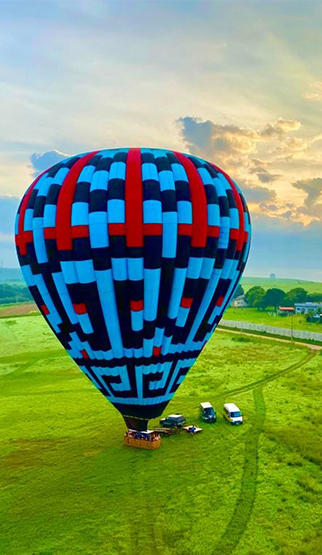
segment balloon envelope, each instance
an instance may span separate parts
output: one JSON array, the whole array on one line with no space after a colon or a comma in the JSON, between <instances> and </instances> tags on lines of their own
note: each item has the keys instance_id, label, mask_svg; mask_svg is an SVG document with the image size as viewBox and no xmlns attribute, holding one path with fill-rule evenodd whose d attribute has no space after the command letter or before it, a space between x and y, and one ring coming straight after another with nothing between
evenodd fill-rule
<instances>
[{"instance_id":1,"label":"balloon envelope","mask_svg":"<svg viewBox=\"0 0 322 555\"><path fill-rule=\"evenodd\" d=\"M148 419L161 414L216 327L237 286L247 259L250 240L250 221L245 201L236 183L223 171L211 163L187 154L155 149L124 148L83 154L64 160L37 177L23 197L16 219L16 245L22 272L36 303L59 340L81 369L102 393L124 416L130 427L145 428Z\"/></svg>"}]
</instances>

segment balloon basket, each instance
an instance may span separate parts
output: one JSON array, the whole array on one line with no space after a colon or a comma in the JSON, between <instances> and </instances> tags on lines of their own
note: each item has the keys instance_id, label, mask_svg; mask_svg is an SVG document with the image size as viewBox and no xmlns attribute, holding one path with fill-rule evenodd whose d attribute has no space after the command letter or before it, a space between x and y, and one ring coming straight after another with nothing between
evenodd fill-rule
<instances>
[{"instance_id":1,"label":"balloon basket","mask_svg":"<svg viewBox=\"0 0 322 555\"><path fill-rule=\"evenodd\" d=\"M127 431L124 436L124 441L125 445L151 450L158 449L161 445L161 438L160 434L157 434L153 432L139 432L132 430Z\"/></svg>"}]
</instances>

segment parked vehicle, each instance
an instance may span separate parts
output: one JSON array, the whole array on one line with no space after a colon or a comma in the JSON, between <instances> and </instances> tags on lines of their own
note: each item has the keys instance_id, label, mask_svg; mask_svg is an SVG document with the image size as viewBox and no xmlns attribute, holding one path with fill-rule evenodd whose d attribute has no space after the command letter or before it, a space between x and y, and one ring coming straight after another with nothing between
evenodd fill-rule
<instances>
[{"instance_id":1,"label":"parked vehicle","mask_svg":"<svg viewBox=\"0 0 322 555\"><path fill-rule=\"evenodd\" d=\"M240 409L233 403L226 403L224 406L224 416L228 422L229 422L234 425L238 425L243 423L243 418Z\"/></svg>"},{"instance_id":2,"label":"parked vehicle","mask_svg":"<svg viewBox=\"0 0 322 555\"><path fill-rule=\"evenodd\" d=\"M186 420L182 415L178 414L172 414L174 415L169 415L169 416L160 420L160 424L162 427L175 428L183 427L186 423Z\"/></svg>"},{"instance_id":3,"label":"parked vehicle","mask_svg":"<svg viewBox=\"0 0 322 555\"><path fill-rule=\"evenodd\" d=\"M213 407L210 402L202 402L204 403L200 403L200 407L201 417L205 422L211 423L216 422L217 417L215 409Z\"/></svg>"}]
</instances>

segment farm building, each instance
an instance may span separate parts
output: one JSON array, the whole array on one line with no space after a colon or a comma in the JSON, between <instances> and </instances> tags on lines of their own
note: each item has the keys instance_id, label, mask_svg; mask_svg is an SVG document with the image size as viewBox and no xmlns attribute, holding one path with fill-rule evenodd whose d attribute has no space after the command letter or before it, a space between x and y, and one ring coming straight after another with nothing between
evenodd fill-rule
<instances>
[{"instance_id":1,"label":"farm building","mask_svg":"<svg viewBox=\"0 0 322 555\"><path fill-rule=\"evenodd\" d=\"M295 303L295 312L298 314L306 314L320 310L322 310L322 303L319 303L307 302L305 303Z\"/></svg>"},{"instance_id":2,"label":"farm building","mask_svg":"<svg viewBox=\"0 0 322 555\"><path fill-rule=\"evenodd\" d=\"M246 302L245 297L244 295L239 295L241 296L237 296L231 303L231 306L235 308L239 308L248 307L248 303Z\"/></svg>"},{"instance_id":3,"label":"farm building","mask_svg":"<svg viewBox=\"0 0 322 555\"><path fill-rule=\"evenodd\" d=\"M278 314L280 315L284 315L293 314L295 312L295 308L293 307L285 307L282 306L278 307Z\"/></svg>"}]
</instances>

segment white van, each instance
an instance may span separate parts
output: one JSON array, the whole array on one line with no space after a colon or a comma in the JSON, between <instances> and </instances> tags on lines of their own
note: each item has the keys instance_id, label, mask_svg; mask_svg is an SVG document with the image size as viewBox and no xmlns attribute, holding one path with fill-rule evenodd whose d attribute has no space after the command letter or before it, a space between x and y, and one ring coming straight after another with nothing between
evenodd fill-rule
<instances>
[{"instance_id":1,"label":"white van","mask_svg":"<svg viewBox=\"0 0 322 555\"><path fill-rule=\"evenodd\" d=\"M228 422L229 422L234 425L238 425L243 423L243 418L240 409L233 403L227 403L225 404L224 405L224 416Z\"/></svg>"}]
</instances>

